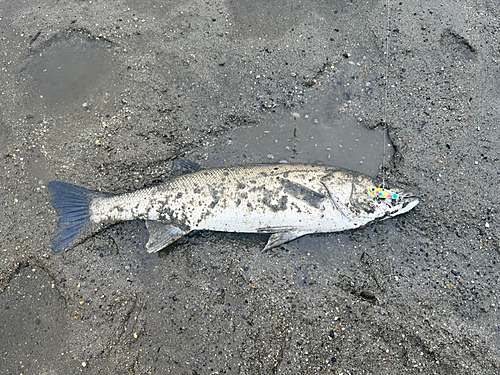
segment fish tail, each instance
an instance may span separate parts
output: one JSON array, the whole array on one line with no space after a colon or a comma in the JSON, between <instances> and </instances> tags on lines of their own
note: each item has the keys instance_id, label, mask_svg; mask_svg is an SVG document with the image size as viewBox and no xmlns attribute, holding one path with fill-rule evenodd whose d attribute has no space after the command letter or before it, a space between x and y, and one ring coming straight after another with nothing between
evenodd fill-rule
<instances>
[{"instance_id":1,"label":"fish tail","mask_svg":"<svg viewBox=\"0 0 500 375\"><path fill-rule=\"evenodd\" d=\"M53 253L59 253L82 242L97 231L96 226L91 223L90 203L96 198L104 196L104 194L67 183L58 181L53 181L49 183L49 190L51 194L51 201L59 216L59 221L57 230L53 240Z\"/></svg>"}]
</instances>

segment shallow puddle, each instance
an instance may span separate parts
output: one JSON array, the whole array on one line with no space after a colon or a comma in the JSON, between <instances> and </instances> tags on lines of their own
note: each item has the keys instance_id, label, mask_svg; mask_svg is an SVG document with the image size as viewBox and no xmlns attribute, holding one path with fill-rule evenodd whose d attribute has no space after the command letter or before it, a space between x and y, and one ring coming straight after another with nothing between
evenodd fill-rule
<instances>
[{"instance_id":1,"label":"shallow puddle","mask_svg":"<svg viewBox=\"0 0 500 375\"><path fill-rule=\"evenodd\" d=\"M121 83L117 77L121 67L117 68L116 46L105 40L94 38L85 33L75 31L56 36L44 42L27 57L24 68L20 71L23 99L21 116L25 119L27 128L34 139L29 151L24 160L24 167L30 176L34 177L36 183L45 183L54 177L48 170L45 152L65 148L68 143L77 142L80 136L88 129L95 126L96 114L108 114L116 111Z\"/></svg>"},{"instance_id":2,"label":"shallow puddle","mask_svg":"<svg viewBox=\"0 0 500 375\"><path fill-rule=\"evenodd\" d=\"M295 118L291 113L275 114L270 115L268 123L261 123L247 127L241 127L221 137L216 143L205 148L203 152L207 162L210 166L233 165L242 165L252 163L317 163L337 166L361 172L373 176L377 174L384 160L384 129L371 130L361 125L357 119L345 117L340 117L332 119L327 116L327 111L309 113L305 111L301 113L295 113ZM389 162L394 152L385 133L386 147L386 166Z\"/></svg>"},{"instance_id":3,"label":"shallow puddle","mask_svg":"<svg viewBox=\"0 0 500 375\"><path fill-rule=\"evenodd\" d=\"M113 48L112 44L103 40L94 39L85 34L74 32L53 38L48 44L35 52L29 57L29 61L23 72L32 91L36 95L36 99L42 99L45 104L51 106L63 106L81 109L93 97L100 95L105 87L110 83L113 65L111 55L107 49Z\"/></svg>"}]
</instances>

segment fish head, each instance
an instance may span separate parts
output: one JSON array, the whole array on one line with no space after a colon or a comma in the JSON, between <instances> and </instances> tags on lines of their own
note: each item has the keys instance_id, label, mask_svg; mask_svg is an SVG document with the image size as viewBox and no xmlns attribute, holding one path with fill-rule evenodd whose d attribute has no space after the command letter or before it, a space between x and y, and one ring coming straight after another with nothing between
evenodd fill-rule
<instances>
[{"instance_id":1,"label":"fish head","mask_svg":"<svg viewBox=\"0 0 500 375\"><path fill-rule=\"evenodd\" d=\"M382 189L389 193L387 198L382 198L378 197L372 193L373 186L377 186L376 182L371 177L364 175L353 176L352 185L352 193L350 198L350 202L358 211L360 216L363 217L368 221L376 219L385 219L399 215L407 212L414 208L419 203L419 199L409 192L397 187L393 187L389 189Z\"/></svg>"},{"instance_id":2,"label":"fish head","mask_svg":"<svg viewBox=\"0 0 500 375\"><path fill-rule=\"evenodd\" d=\"M419 200L412 193L396 187L389 189L393 193L389 196L397 196L397 199L387 198L380 198L373 194L371 189L378 185L374 179L369 176L349 171L342 171L334 174L323 180L323 182L333 197L332 199L337 200L336 205L341 209L342 213L350 222L350 227L354 228L364 225L373 220L382 220L408 212L418 204Z\"/></svg>"}]
</instances>

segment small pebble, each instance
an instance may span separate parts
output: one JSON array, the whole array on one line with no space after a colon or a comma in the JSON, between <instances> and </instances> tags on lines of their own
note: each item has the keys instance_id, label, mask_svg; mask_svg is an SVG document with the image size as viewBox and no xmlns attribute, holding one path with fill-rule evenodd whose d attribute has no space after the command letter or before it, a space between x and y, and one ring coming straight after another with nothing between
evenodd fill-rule
<instances>
[{"instance_id":1,"label":"small pebble","mask_svg":"<svg viewBox=\"0 0 500 375\"><path fill-rule=\"evenodd\" d=\"M86 367L87 365L87 363L86 362L82 362L82 367Z\"/></svg>"},{"instance_id":2,"label":"small pebble","mask_svg":"<svg viewBox=\"0 0 500 375\"><path fill-rule=\"evenodd\" d=\"M274 155L272 154L267 154L267 158L270 159L274 159Z\"/></svg>"},{"instance_id":3,"label":"small pebble","mask_svg":"<svg viewBox=\"0 0 500 375\"><path fill-rule=\"evenodd\" d=\"M294 112L292 113L291 114L294 120L299 119L301 117L299 113Z\"/></svg>"}]
</instances>

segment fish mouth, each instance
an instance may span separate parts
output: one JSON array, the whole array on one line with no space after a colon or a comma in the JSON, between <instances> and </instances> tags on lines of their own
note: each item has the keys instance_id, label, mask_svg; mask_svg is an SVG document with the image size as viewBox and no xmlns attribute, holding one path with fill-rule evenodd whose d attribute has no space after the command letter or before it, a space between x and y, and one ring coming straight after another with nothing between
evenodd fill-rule
<instances>
[{"instance_id":1,"label":"fish mouth","mask_svg":"<svg viewBox=\"0 0 500 375\"><path fill-rule=\"evenodd\" d=\"M401 198L393 203L393 210L389 213L388 217L393 217L405 213L409 211L419 204L419 199L413 194L406 192L400 194Z\"/></svg>"}]
</instances>

